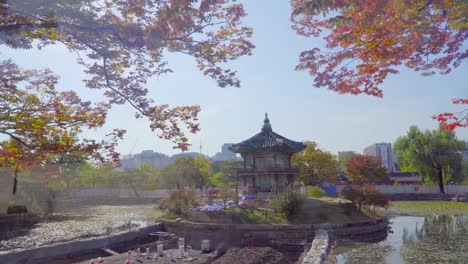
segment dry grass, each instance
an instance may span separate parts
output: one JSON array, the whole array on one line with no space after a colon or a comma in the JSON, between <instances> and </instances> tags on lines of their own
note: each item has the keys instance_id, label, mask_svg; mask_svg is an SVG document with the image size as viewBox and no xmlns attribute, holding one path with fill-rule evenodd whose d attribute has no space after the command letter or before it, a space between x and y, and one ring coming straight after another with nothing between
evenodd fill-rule
<instances>
[{"instance_id":1,"label":"dry grass","mask_svg":"<svg viewBox=\"0 0 468 264\"><path fill-rule=\"evenodd\" d=\"M464 202L440 201L395 201L390 203L390 207L386 213L393 215L431 215L435 214L444 215L468 215L468 203Z\"/></svg>"},{"instance_id":2,"label":"dry grass","mask_svg":"<svg viewBox=\"0 0 468 264\"><path fill-rule=\"evenodd\" d=\"M300 212L290 220L291 223L296 224L310 224L331 223L338 224L368 221L374 219L359 211L352 205L350 201L338 198L323 197L321 198L307 198L302 207Z\"/></svg>"}]
</instances>

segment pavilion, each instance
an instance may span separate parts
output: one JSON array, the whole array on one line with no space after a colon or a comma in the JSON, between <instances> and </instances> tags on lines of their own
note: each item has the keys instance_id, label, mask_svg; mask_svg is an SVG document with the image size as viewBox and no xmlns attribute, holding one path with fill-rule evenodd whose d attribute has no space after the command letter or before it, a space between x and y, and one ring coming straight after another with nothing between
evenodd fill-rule
<instances>
[{"instance_id":1,"label":"pavilion","mask_svg":"<svg viewBox=\"0 0 468 264\"><path fill-rule=\"evenodd\" d=\"M236 153L240 153L244 161L243 168L237 170L238 182L243 192L250 194L260 192L273 192L275 193L284 191L288 187L292 187L300 169L292 168L291 159L294 154L306 148L302 142L293 141L273 132L267 113L265 116L264 123L260 133L240 143L232 145L229 149Z\"/></svg>"}]
</instances>

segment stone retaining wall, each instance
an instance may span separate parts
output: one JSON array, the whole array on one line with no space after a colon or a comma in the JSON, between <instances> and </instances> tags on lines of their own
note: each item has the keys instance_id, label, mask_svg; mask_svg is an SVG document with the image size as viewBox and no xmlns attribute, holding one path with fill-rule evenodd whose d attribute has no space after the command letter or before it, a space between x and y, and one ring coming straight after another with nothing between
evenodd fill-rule
<instances>
[{"instance_id":1,"label":"stone retaining wall","mask_svg":"<svg viewBox=\"0 0 468 264\"><path fill-rule=\"evenodd\" d=\"M375 241L385 239L387 232L388 222L384 219L352 224L333 224L313 225L309 224L295 225L276 225L254 224L226 224L204 223L180 222L174 222L168 221L164 223L167 231L182 237L194 248L200 248L200 240L207 239L213 241L214 245L235 246L247 246L251 245L260 246L270 246L274 240L303 240L312 241L316 230L322 229L327 230L329 234L335 238L343 238L361 240L365 241L370 240Z\"/></svg>"},{"instance_id":2,"label":"stone retaining wall","mask_svg":"<svg viewBox=\"0 0 468 264\"><path fill-rule=\"evenodd\" d=\"M327 230L328 233L335 238L348 238L375 237L375 234L387 234L387 220L377 220L372 221L352 224L294 225L237 224L222 224L202 223L180 222L170 222L158 223L154 225L127 232L124 232L102 237L53 244L30 249L20 249L4 252L0 252L0 263L36 263L41 259L48 258L52 259L69 255L79 254L83 254L103 248L112 248L119 245L131 243L138 243L148 238L148 234L157 231L167 231L185 238L186 243L197 249L200 248L200 242L204 239L210 239L214 248L237 246L247 246L251 245L260 246L271 246L273 241L282 240L295 240L293 239L312 241L314 236L322 229Z\"/></svg>"},{"instance_id":3,"label":"stone retaining wall","mask_svg":"<svg viewBox=\"0 0 468 264\"><path fill-rule=\"evenodd\" d=\"M119 233L103 237L93 238L75 241L54 244L28 249L20 249L3 252L0 252L0 263L6 263L10 264L19 263L23 264L36 263L41 259L48 258L55 258L79 253L83 254L87 252L97 250L103 248L111 248L115 245L126 243L135 242L146 239L149 233L160 231L163 229L163 224L159 223L153 225L131 231Z\"/></svg>"}]
</instances>

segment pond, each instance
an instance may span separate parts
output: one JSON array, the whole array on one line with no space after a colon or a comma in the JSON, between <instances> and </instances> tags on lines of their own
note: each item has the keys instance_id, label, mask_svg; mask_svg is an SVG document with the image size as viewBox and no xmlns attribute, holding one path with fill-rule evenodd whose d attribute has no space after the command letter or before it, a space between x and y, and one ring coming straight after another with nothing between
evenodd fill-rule
<instances>
[{"instance_id":1,"label":"pond","mask_svg":"<svg viewBox=\"0 0 468 264\"><path fill-rule=\"evenodd\" d=\"M32 227L24 230L15 230L6 234L0 234L0 252L17 248L27 248L45 245L52 243L75 240L106 235L145 226L149 223L154 222L157 212L152 204L143 204L139 205L116 205L112 206L102 205L94 205L79 207L80 208L72 207L68 208L63 211L55 213L50 219L45 219Z\"/></svg>"},{"instance_id":2,"label":"pond","mask_svg":"<svg viewBox=\"0 0 468 264\"><path fill-rule=\"evenodd\" d=\"M386 263L393 264L408 263L412 264L435 263L468 263L468 216L456 216L435 215L431 216L420 217L410 216L398 216L390 219L391 232L384 241L376 243L361 243L346 241L337 241L337 245L329 259L329 263L344 263L349 264L354 263L358 264L369 263Z\"/></svg>"}]
</instances>

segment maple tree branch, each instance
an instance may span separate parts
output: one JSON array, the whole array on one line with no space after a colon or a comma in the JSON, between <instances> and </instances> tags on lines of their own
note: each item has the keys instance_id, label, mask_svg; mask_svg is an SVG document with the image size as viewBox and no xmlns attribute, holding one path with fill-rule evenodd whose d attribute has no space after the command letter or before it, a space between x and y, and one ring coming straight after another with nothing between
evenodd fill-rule
<instances>
[{"instance_id":1,"label":"maple tree branch","mask_svg":"<svg viewBox=\"0 0 468 264\"><path fill-rule=\"evenodd\" d=\"M107 58L105 57L103 57L103 65L104 75L106 82L107 87L113 91L118 94L122 97L133 107L144 116L147 116L146 112L135 104L130 98L121 92L114 88L112 86L110 83L110 79L107 70Z\"/></svg>"},{"instance_id":2,"label":"maple tree branch","mask_svg":"<svg viewBox=\"0 0 468 264\"><path fill-rule=\"evenodd\" d=\"M196 27L190 32L182 36L174 38L171 38L165 39L169 41L179 40L181 41L186 39L192 35L193 34L209 26L214 26L228 23L228 21L219 21L221 22L213 23L208 23L204 25L200 25Z\"/></svg>"},{"instance_id":3,"label":"maple tree branch","mask_svg":"<svg viewBox=\"0 0 468 264\"><path fill-rule=\"evenodd\" d=\"M12 139L17 141L21 144L30 149L36 149L33 146L28 144L18 137L12 133L2 130L0 130L0 133L3 134L10 136L11 139L12 137Z\"/></svg>"},{"instance_id":4,"label":"maple tree branch","mask_svg":"<svg viewBox=\"0 0 468 264\"><path fill-rule=\"evenodd\" d=\"M369 53L374 49L378 47L378 45L384 41L384 39L380 40L376 45L376 46L371 49L367 50L366 52L359 56L346 63L346 64L340 67L341 69L347 66L355 61L360 59L362 60L364 56L365 56ZM332 72L335 73L336 73L336 71Z\"/></svg>"},{"instance_id":5,"label":"maple tree branch","mask_svg":"<svg viewBox=\"0 0 468 264\"><path fill-rule=\"evenodd\" d=\"M122 38L122 37L117 30L113 24L102 26L93 27L89 26L78 25L66 22L54 21L55 22L35 23L28 23L12 24L0 26L0 31L6 31L23 30L27 31L39 29L55 29L59 30L68 28L72 28L78 31L90 32L92 33L109 32L120 42L126 46L128 46L129 42Z\"/></svg>"},{"instance_id":6,"label":"maple tree branch","mask_svg":"<svg viewBox=\"0 0 468 264\"><path fill-rule=\"evenodd\" d=\"M80 37L75 34L71 33L75 38L79 39L80 42L84 45L98 54L102 57L104 76L107 88L108 88L119 95L120 96L126 101L134 108L144 116L148 116L144 110L139 107L127 96L118 90L111 86L110 79L107 67L107 56L104 51L99 50L99 49L87 42L82 40Z\"/></svg>"},{"instance_id":7,"label":"maple tree branch","mask_svg":"<svg viewBox=\"0 0 468 264\"><path fill-rule=\"evenodd\" d=\"M425 5L419 9L418 8L418 12L420 12L427 8L428 7L433 3L433 0L428 0L430 1L427 1Z\"/></svg>"},{"instance_id":8,"label":"maple tree branch","mask_svg":"<svg viewBox=\"0 0 468 264\"><path fill-rule=\"evenodd\" d=\"M368 41L362 43L362 44L355 46L350 47L345 49L334 52L329 52L321 51L317 53L327 54L331 54L335 55L340 54L344 52L352 50L356 48L359 48L367 44L377 41L377 39L373 39Z\"/></svg>"},{"instance_id":9,"label":"maple tree branch","mask_svg":"<svg viewBox=\"0 0 468 264\"><path fill-rule=\"evenodd\" d=\"M190 32L182 36L175 38L174 38L165 39L170 41L173 40L182 40L187 38L198 31L201 30L210 25L213 18L213 17L214 16L210 15L206 25L203 26L200 24L197 26Z\"/></svg>"},{"instance_id":10,"label":"maple tree branch","mask_svg":"<svg viewBox=\"0 0 468 264\"><path fill-rule=\"evenodd\" d=\"M460 115L457 117L459 121L463 120L468 119L468 109L465 109L457 113L454 113Z\"/></svg>"}]
</instances>

